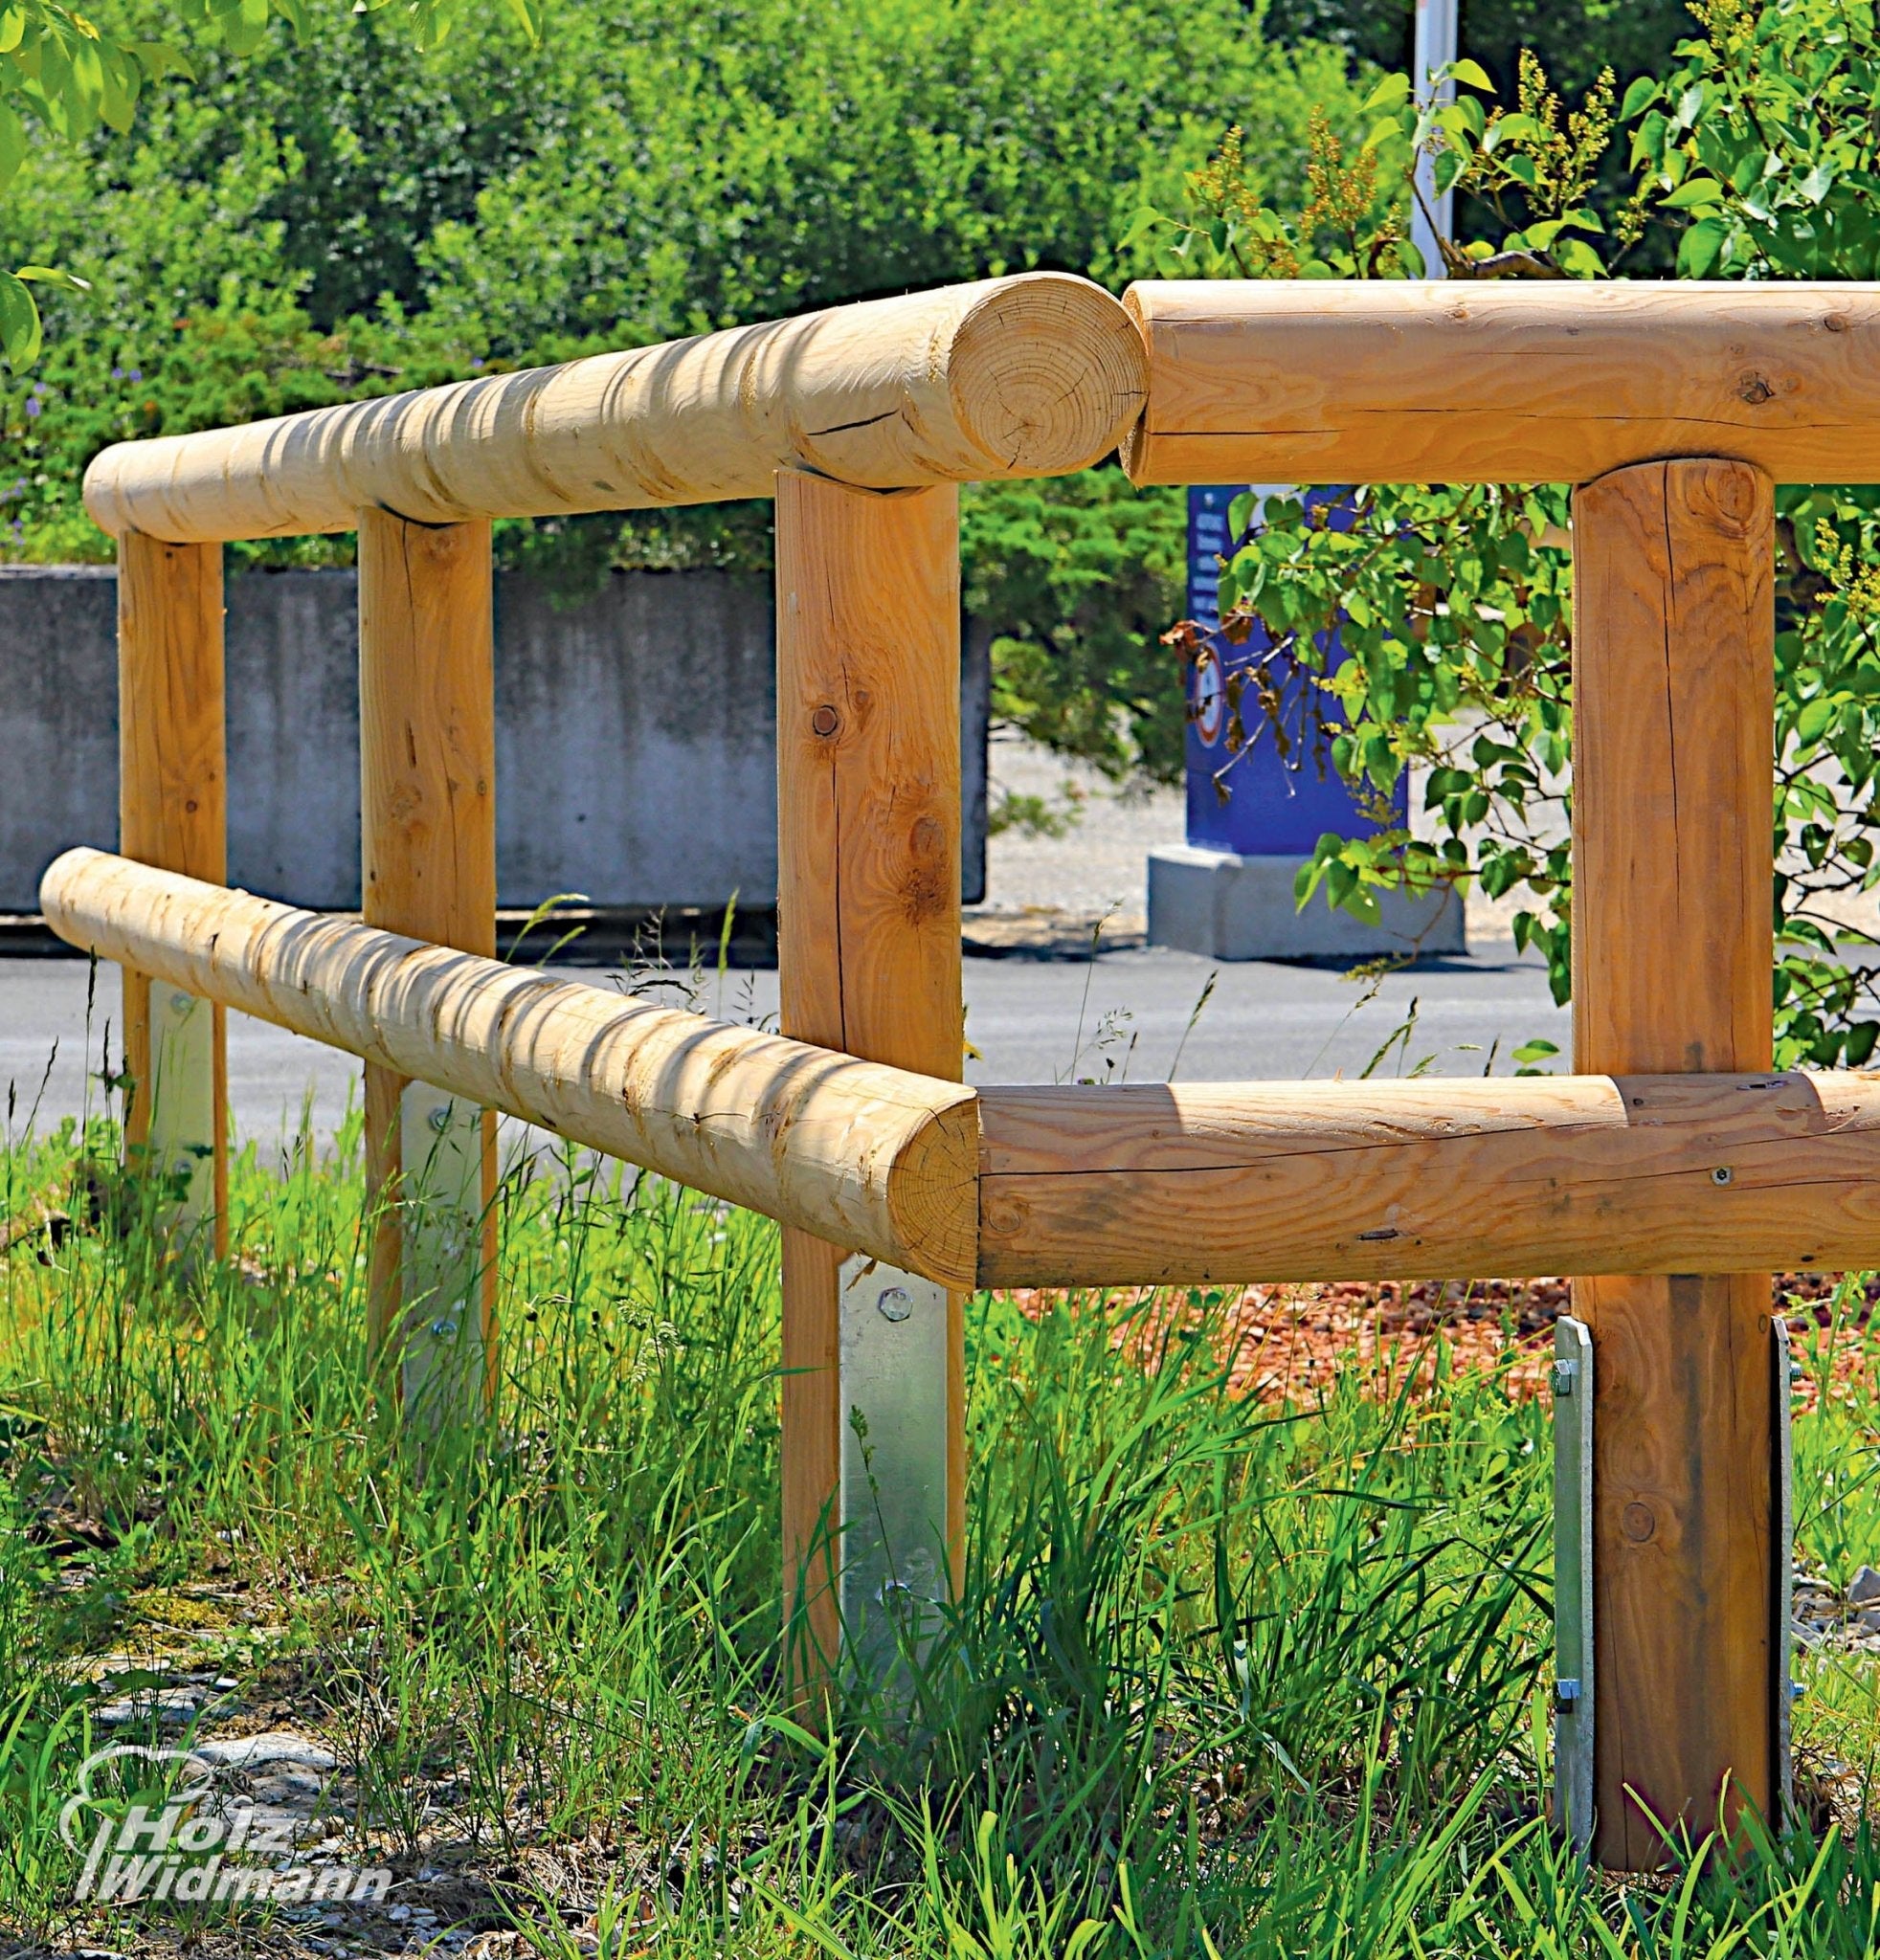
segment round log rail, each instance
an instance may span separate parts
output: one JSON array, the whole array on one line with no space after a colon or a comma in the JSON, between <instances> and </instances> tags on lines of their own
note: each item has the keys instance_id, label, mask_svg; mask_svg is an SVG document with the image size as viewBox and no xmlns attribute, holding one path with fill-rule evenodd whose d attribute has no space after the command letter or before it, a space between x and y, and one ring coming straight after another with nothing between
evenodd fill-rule
<instances>
[{"instance_id":1,"label":"round log rail","mask_svg":"<svg viewBox=\"0 0 1880 1960\"><path fill-rule=\"evenodd\" d=\"M1696 456L1755 463L1779 482L1880 483L1880 284L1442 281L1175 281L1135 283L1124 297L1148 346L1148 406L1125 446L1125 462L1137 483L1266 481L1315 483L1586 481L1621 466L1655 458Z\"/></svg>"},{"instance_id":2,"label":"round log rail","mask_svg":"<svg viewBox=\"0 0 1880 1960\"><path fill-rule=\"evenodd\" d=\"M55 860L40 889L47 921L74 945L771 1215L954 1285L1187 1283L1527 1276L1603 1269L1640 1273L1848 1269L1880 1259L1880 1073L1693 1075L974 1090L254 898L82 848Z\"/></svg>"},{"instance_id":3,"label":"round log rail","mask_svg":"<svg viewBox=\"0 0 1880 1960\"><path fill-rule=\"evenodd\" d=\"M101 452L85 475L86 508L107 533L137 531L181 543L349 531L366 506L429 525L482 518L656 507L772 496L775 471L793 466L858 487L885 488L1074 473L1112 452L1140 412L1143 390L1141 340L1117 301L1095 284L1069 275L1043 272L856 304L794 319L211 432L118 444Z\"/></svg>"},{"instance_id":4,"label":"round log rail","mask_svg":"<svg viewBox=\"0 0 1880 1960\"><path fill-rule=\"evenodd\" d=\"M68 941L153 977L558 1132L568 1138L955 1286L972 1284L976 1142L970 1089L773 1036L280 904L84 848L55 859L40 887L46 919Z\"/></svg>"},{"instance_id":5,"label":"round log rail","mask_svg":"<svg viewBox=\"0 0 1880 1960\"><path fill-rule=\"evenodd\" d=\"M1861 1269L1880 1260L1880 1073L1482 1079L1096 1088L992 1088L981 1091L980 1283L1088 1285L1532 1276L1583 1273L1709 1273Z\"/></svg>"}]
</instances>

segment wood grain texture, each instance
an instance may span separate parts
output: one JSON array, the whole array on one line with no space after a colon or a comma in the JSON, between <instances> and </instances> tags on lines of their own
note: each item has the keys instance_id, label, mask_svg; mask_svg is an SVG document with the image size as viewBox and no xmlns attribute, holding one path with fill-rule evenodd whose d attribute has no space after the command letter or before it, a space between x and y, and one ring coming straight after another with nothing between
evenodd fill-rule
<instances>
[{"instance_id":1,"label":"wood grain texture","mask_svg":"<svg viewBox=\"0 0 1880 1960\"><path fill-rule=\"evenodd\" d=\"M226 880L226 769L223 568L221 546L170 545L132 531L118 539L120 749L120 846L124 856L215 884ZM147 1143L153 1076L148 976L126 969L123 1003L126 1067L145 1094L134 1093L125 1119L125 1142L133 1151ZM226 1256L228 1152L225 1013L219 1005L213 1010L213 1136L190 1141L213 1146L215 1257Z\"/></svg>"},{"instance_id":2,"label":"wood grain texture","mask_svg":"<svg viewBox=\"0 0 1880 1960\"><path fill-rule=\"evenodd\" d=\"M373 508L358 511L363 915L366 924L489 958L495 953L495 756L493 571L487 522L425 527ZM374 1350L395 1350L401 1249L399 1105L404 1078L382 1077L368 1063L365 1100L368 1198L373 1218L369 1311ZM489 1371L494 1370L496 1137L494 1110L484 1111L482 1202L485 1239L480 1319Z\"/></svg>"},{"instance_id":3,"label":"wood grain texture","mask_svg":"<svg viewBox=\"0 0 1880 1960\"><path fill-rule=\"evenodd\" d=\"M776 469L797 465L836 480L880 488L1069 473L1110 454L1142 409L1141 341L1114 298L1086 279L1040 272L866 302L521 373L498 375L223 430L112 446L86 471L86 505L99 524L183 540L235 539L352 529L356 509L376 506L431 524L491 517L652 507L770 495Z\"/></svg>"},{"instance_id":4,"label":"wood grain texture","mask_svg":"<svg viewBox=\"0 0 1880 1960\"><path fill-rule=\"evenodd\" d=\"M78 848L57 858L42 880L40 901L52 927L71 943L364 1058L397 1078L415 1078L695 1188L956 1286L972 1284L977 1142L974 1092L961 1086L541 973L143 867L114 855Z\"/></svg>"},{"instance_id":5,"label":"wood grain texture","mask_svg":"<svg viewBox=\"0 0 1880 1960\"><path fill-rule=\"evenodd\" d=\"M1580 488L1575 498L1574 997L1576 1067L1585 1071L1754 1071L1769 1066L1772 1041L1773 517L1770 478L1742 462L1675 461L1631 467ZM1579 1279L1575 1300L1595 1339L1596 1858L1607 1866L1642 1870L1667 1861L1663 1841L1645 1813L1699 1836L1715 1825L1720 1800L1774 1816L1776 1652L1772 1637L1774 1442L1767 1273L1717 1277L1707 1260L1705 1274Z\"/></svg>"},{"instance_id":6,"label":"wood grain texture","mask_svg":"<svg viewBox=\"0 0 1880 1960\"><path fill-rule=\"evenodd\" d=\"M1541 1078L981 1090L981 1285L1190 1283L1553 1275L1609 1261L1645 1272L1865 1268L1880 1260L1880 1074Z\"/></svg>"},{"instance_id":7,"label":"wood grain texture","mask_svg":"<svg viewBox=\"0 0 1880 1960\"><path fill-rule=\"evenodd\" d=\"M1781 482L1880 481L1880 284L1378 280L1373 281L1146 281L1130 287L1124 301L1145 333L1149 406L1124 451L1137 482L1578 482L1648 457L1719 456L1755 463Z\"/></svg>"},{"instance_id":8,"label":"wood grain texture","mask_svg":"<svg viewBox=\"0 0 1880 1960\"><path fill-rule=\"evenodd\" d=\"M871 495L801 474L776 478L780 1022L785 1035L933 1078L958 1080L963 1058L960 927L959 596L957 492L951 485L895 496ZM837 1492L841 1435L835 1252L788 1234L784 1245L783 1509L787 1624L808 1636L792 1661L807 1690L834 1661L839 1627L826 1520ZM963 1299L950 1300L949 1534L956 1572L963 1540L964 1433Z\"/></svg>"}]
</instances>

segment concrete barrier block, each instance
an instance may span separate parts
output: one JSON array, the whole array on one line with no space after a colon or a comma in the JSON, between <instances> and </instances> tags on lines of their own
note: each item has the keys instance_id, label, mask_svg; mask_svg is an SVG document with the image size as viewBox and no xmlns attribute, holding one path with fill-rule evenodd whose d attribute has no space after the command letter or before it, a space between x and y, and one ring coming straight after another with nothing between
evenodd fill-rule
<instances>
[{"instance_id":1,"label":"concrete barrier block","mask_svg":"<svg viewBox=\"0 0 1880 1960\"><path fill-rule=\"evenodd\" d=\"M1301 910L1294 896L1295 879L1305 859L1294 856L1249 856L1183 844L1157 848L1150 854L1148 871L1148 941L1221 960L1336 958L1361 959L1390 954L1462 953L1466 948L1465 911L1459 896L1450 888L1423 894L1394 892L1381 895L1381 921L1376 927L1329 907L1320 894Z\"/></svg>"}]
</instances>

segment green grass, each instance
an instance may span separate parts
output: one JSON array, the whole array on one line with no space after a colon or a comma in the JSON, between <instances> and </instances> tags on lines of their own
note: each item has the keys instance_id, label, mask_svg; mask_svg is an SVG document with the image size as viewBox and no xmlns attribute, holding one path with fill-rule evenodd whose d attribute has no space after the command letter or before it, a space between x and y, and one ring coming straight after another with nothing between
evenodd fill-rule
<instances>
[{"instance_id":1,"label":"green grass","mask_svg":"<svg viewBox=\"0 0 1880 1960\"><path fill-rule=\"evenodd\" d=\"M1859 1818L1650 1885L1584 1879L1543 1823L1550 1545L1547 1415L1495 1372L1446 1373L1421 1396L1367 1394L1354 1374L1319 1408L1277 1411L1229 1395L1221 1302L1195 1294L1130 1310L1092 1297L1033 1321L996 1295L970 1306L971 1529L961 1595L903 1720L857 1703L820 1742L794 1723L778 1680L777 1238L769 1224L615 1167L582 1165L504 1188L501 1401L492 1424L413 1446L379 1405L367 1354L357 1125L325 1160L305 1146L235 1167L234 1260L164 1272L140 1229L80 1231L44 1258L21 1245L0 1270L0 1918L21 1936L150 1949L160 1920L78 1921L56 1815L127 1662L167 1659L217 1667L325 1735L350 1774L351 1826L410 1871L449 1859L485 1875L481 1924L518 1927L526 1952L947 1955L947 1960L1083 1954L1843 1956L1876 1951L1880 1847ZM1839 1576L1880 1548L1872 1416L1845 1401L1798 1423L1803 1548ZM1809 1762L1846 1764L1856 1801L1880 1731L1870 1671L1819 1661L1800 1724ZM0 1166L0 1210L13 1216L115 1157L115 1134L101 1122L13 1145ZM221 1911L181 1931L272 1953L302 1932Z\"/></svg>"}]
</instances>

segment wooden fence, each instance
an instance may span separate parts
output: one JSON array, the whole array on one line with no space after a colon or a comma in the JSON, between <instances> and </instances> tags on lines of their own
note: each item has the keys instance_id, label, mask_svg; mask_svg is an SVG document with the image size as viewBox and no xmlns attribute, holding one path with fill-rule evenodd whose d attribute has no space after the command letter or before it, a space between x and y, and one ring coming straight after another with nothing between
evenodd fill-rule
<instances>
[{"instance_id":1,"label":"wooden fence","mask_svg":"<svg viewBox=\"0 0 1880 1960\"><path fill-rule=\"evenodd\" d=\"M1784 1503L1769 1272L1880 1263L1880 1077L1771 1073L1774 481L1880 481L1880 286L1149 284L1116 301L1082 279L1033 274L223 431L116 446L92 465L86 502L121 550L123 856L75 849L46 874L43 907L63 936L125 965L133 1099L128 1144L174 1176L175 1229L222 1229L226 1139L222 1013L235 1006L363 1058L371 1184L386 1205L371 1275L375 1332L401 1360L404 1392L477 1405L493 1370L493 1112L501 1109L782 1221L785 1597L795 1664L806 1684L944 1595L960 1561L965 1471L961 1299L971 1286L1581 1273L1575 1298L1592 1331L1591 1649L1561 1712L1591 1744L1593 1812L1567 1821L1609 1866L1662 1863L1661 1825L1706 1829L1723 1805L1779 1813L1788 1767ZM957 482L1072 472L1119 448L1137 480L1575 481L1575 1076L1543 1080L970 1090L960 1084ZM499 965L494 951L490 519L775 495L782 1036L771 1036ZM220 558L224 541L341 529L359 532L365 923L335 921L224 889Z\"/></svg>"}]
</instances>

